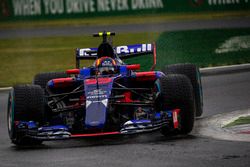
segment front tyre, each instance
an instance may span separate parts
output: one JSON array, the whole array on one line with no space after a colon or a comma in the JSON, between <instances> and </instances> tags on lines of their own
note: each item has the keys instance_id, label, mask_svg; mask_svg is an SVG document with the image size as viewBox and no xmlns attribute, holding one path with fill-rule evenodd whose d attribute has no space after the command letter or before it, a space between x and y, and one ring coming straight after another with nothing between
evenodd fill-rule
<instances>
[{"instance_id":1,"label":"front tyre","mask_svg":"<svg viewBox=\"0 0 250 167\"><path fill-rule=\"evenodd\" d=\"M33 139L29 137L26 136L25 132L19 132L17 128L17 125L18 121L34 121L40 124L42 124L44 120L44 92L41 88L40 86L34 85L21 85L19 86L14 86L14 87L9 94L8 103L7 119L8 129L9 136L12 142L13 143L17 145L28 145L41 144L42 142L43 141Z\"/></svg>"},{"instance_id":2,"label":"front tyre","mask_svg":"<svg viewBox=\"0 0 250 167\"><path fill-rule=\"evenodd\" d=\"M195 98L196 112L196 116L201 116L203 112L203 94L202 89L201 78L199 69L196 65L188 63L183 63L185 64L177 64L169 65L165 66L162 70L166 75L173 74L181 74L187 76L190 80L193 87L194 96Z\"/></svg>"},{"instance_id":3,"label":"front tyre","mask_svg":"<svg viewBox=\"0 0 250 167\"><path fill-rule=\"evenodd\" d=\"M162 106L161 106L163 111L178 109L181 109L180 113L179 126L177 133L182 134L187 134L191 132L193 128L194 124L195 107L193 91L192 85L190 81L185 75L175 74L171 74L161 78L157 81L160 92L161 102ZM169 127L163 127L161 131L163 135L169 135Z\"/></svg>"}]
</instances>

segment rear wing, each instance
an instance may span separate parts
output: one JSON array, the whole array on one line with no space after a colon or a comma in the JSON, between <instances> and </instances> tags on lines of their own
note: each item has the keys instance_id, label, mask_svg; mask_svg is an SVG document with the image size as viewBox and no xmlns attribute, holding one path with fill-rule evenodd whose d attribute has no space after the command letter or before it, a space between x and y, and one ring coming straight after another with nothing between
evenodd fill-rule
<instances>
[{"instance_id":1,"label":"rear wing","mask_svg":"<svg viewBox=\"0 0 250 167\"><path fill-rule=\"evenodd\" d=\"M115 55L121 59L126 59L131 57L135 57L149 54L153 54L154 63L151 69L152 70L155 68L156 64L156 44L154 43L151 43L147 44L138 44L130 45L118 46L113 48L114 50ZM84 48L80 49L76 49L76 68L79 68L80 64L80 60L94 60L98 58L97 52L98 48Z\"/></svg>"}]
</instances>

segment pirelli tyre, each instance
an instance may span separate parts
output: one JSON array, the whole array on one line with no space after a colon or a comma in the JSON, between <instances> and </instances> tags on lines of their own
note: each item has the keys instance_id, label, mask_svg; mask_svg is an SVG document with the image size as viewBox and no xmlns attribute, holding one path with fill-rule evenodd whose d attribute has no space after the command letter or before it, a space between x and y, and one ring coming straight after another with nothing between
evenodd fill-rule
<instances>
[{"instance_id":1,"label":"pirelli tyre","mask_svg":"<svg viewBox=\"0 0 250 167\"><path fill-rule=\"evenodd\" d=\"M21 85L17 86L14 86L12 90L10 91L9 96L8 104L7 119L9 136L12 142L17 145L28 145L41 144L42 142L43 141L33 139L26 136L25 132L17 130L16 123L20 121L34 121L40 124L42 124L44 120L44 92L42 88L40 86L36 85Z\"/></svg>"},{"instance_id":2,"label":"pirelli tyre","mask_svg":"<svg viewBox=\"0 0 250 167\"><path fill-rule=\"evenodd\" d=\"M50 81L52 79L61 78L65 78L69 76L64 72L48 72L46 73L40 73L36 75L35 76L33 80L33 84L35 85L39 85L44 89L46 88L48 81Z\"/></svg>"},{"instance_id":3,"label":"pirelli tyre","mask_svg":"<svg viewBox=\"0 0 250 167\"><path fill-rule=\"evenodd\" d=\"M190 80L192 84L195 98L196 114L194 115L199 116L201 116L203 112L203 96L201 80L199 68L196 65L192 64L187 63L183 64L179 64L169 65L165 66L162 70L166 75L171 74L182 74L187 76Z\"/></svg>"},{"instance_id":4,"label":"pirelli tyre","mask_svg":"<svg viewBox=\"0 0 250 167\"><path fill-rule=\"evenodd\" d=\"M168 110L179 109L181 110L179 116L180 116L179 121L179 127L177 131L175 131L175 133L180 134L187 134L191 132L193 128L194 122L195 107L193 91L192 85L190 81L185 75L177 74L171 74L166 76L159 79L157 84L160 91L161 106L164 111ZM163 127L161 131L163 135L169 135L170 131L169 132L169 127Z\"/></svg>"}]
</instances>

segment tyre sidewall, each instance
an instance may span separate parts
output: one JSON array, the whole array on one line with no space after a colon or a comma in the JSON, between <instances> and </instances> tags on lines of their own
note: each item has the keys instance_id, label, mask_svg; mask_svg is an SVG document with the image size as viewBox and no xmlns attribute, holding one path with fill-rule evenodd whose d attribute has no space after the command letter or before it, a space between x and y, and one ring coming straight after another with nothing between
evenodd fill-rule
<instances>
[{"instance_id":1,"label":"tyre sidewall","mask_svg":"<svg viewBox=\"0 0 250 167\"><path fill-rule=\"evenodd\" d=\"M44 119L44 108L41 107L45 104L43 104L44 93L43 91L39 86L35 85L17 85L19 86L14 86L12 90L10 91L8 101L7 120L7 124L9 136L12 142L13 143L19 146L24 145L29 145L40 144L43 142L42 141L31 138L25 135L25 133L21 132L21 133L17 131L17 128L15 124L16 121L34 121L38 123L42 123Z\"/></svg>"},{"instance_id":2,"label":"tyre sidewall","mask_svg":"<svg viewBox=\"0 0 250 167\"><path fill-rule=\"evenodd\" d=\"M14 105L15 107L14 98L15 98L14 95L14 91L12 88L10 92L9 91L8 104L7 116L8 132L9 136L11 140L15 140L15 136L16 136L15 132L15 128L14 124L15 120L14 107L15 109Z\"/></svg>"},{"instance_id":3,"label":"tyre sidewall","mask_svg":"<svg viewBox=\"0 0 250 167\"><path fill-rule=\"evenodd\" d=\"M180 125L178 133L184 134L188 134L193 129L194 121L195 105L194 100L193 89L190 81L185 75L177 74L171 74L166 76L164 77L166 78L160 78L159 82L160 82L161 101L162 103L163 111L170 110L179 109L181 110L179 123Z\"/></svg>"},{"instance_id":4,"label":"tyre sidewall","mask_svg":"<svg viewBox=\"0 0 250 167\"><path fill-rule=\"evenodd\" d=\"M162 70L166 75L171 74L180 74L185 75L190 79L191 83L192 83L195 100L196 116L201 116L203 112L203 93L201 81L201 75L199 69L196 65L188 63L182 63L184 64L180 64L166 65Z\"/></svg>"}]
</instances>

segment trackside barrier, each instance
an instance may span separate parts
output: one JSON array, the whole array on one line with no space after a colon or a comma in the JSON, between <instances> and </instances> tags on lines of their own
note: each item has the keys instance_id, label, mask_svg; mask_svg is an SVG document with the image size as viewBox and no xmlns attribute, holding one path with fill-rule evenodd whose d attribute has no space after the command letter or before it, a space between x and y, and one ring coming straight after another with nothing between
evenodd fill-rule
<instances>
[{"instance_id":1,"label":"trackside barrier","mask_svg":"<svg viewBox=\"0 0 250 167\"><path fill-rule=\"evenodd\" d=\"M25 19L29 20L40 19L46 19L69 18L84 18L96 16L117 15L145 14L150 13L175 13L196 12L219 11L223 11L250 10L250 0L0 0L0 20L14 20Z\"/></svg>"}]
</instances>

